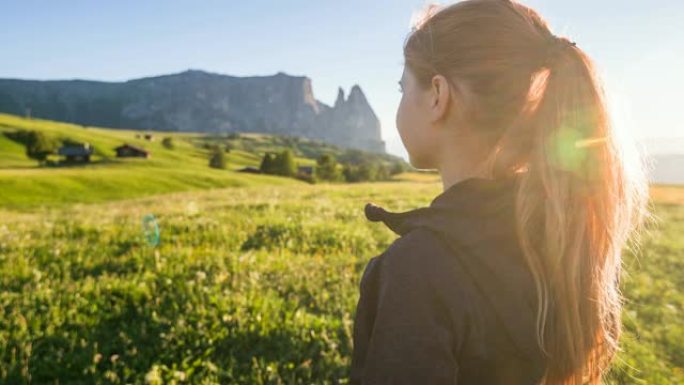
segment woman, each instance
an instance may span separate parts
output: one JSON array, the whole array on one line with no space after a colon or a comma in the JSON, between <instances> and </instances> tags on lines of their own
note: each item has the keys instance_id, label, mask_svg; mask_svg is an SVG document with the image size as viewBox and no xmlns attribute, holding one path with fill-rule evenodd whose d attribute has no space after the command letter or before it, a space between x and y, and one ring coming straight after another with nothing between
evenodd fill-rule
<instances>
[{"instance_id":1,"label":"woman","mask_svg":"<svg viewBox=\"0 0 684 385\"><path fill-rule=\"evenodd\" d=\"M640 164L610 125L604 94L590 58L573 41L554 35L538 13L512 0L468 0L445 7L430 6L404 42L405 67L400 83L403 94L395 123L414 167L439 170L444 190L427 207L394 214L371 204L365 208L368 219L383 222L400 236L385 252L369 260L362 277L354 327L354 345L350 383L363 384L599 384L619 346L621 303L619 288L621 251L644 217L647 187Z\"/></svg>"}]
</instances>

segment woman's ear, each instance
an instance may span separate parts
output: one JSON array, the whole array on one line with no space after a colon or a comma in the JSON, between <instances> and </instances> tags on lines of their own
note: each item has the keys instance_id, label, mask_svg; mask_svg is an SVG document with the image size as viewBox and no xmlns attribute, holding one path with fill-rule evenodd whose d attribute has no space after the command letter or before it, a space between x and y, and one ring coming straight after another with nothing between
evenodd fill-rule
<instances>
[{"instance_id":1,"label":"woman's ear","mask_svg":"<svg viewBox=\"0 0 684 385\"><path fill-rule=\"evenodd\" d=\"M432 77L431 81L430 98L430 119L433 123L445 118L450 106L451 101L453 97L448 80L442 75L439 74Z\"/></svg>"}]
</instances>

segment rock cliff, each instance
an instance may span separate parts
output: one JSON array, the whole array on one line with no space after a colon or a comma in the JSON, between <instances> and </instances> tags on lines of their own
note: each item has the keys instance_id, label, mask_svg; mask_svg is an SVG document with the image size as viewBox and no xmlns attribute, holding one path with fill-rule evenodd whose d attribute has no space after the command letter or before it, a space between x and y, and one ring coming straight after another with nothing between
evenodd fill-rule
<instances>
[{"instance_id":1,"label":"rock cliff","mask_svg":"<svg viewBox=\"0 0 684 385\"><path fill-rule=\"evenodd\" d=\"M340 146L385 153L385 145L381 138L380 123L359 85L352 86L348 98L340 87L335 105L329 106L315 99L309 77L293 76L280 72L272 76L238 77L188 69L182 73L135 79L124 82L107 82L80 80L56 80L44 81L9 79L0 79L0 111L24 116L29 108L32 116L94 126L135 129L198 132L259 132L286 135L293 135L322 140Z\"/></svg>"}]
</instances>

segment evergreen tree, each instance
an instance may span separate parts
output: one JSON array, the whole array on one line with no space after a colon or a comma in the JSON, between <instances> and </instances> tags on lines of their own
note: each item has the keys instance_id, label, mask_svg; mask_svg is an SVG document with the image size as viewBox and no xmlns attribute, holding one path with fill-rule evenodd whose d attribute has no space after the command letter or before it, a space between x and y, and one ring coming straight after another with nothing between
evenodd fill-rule
<instances>
[{"instance_id":1,"label":"evergreen tree","mask_svg":"<svg viewBox=\"0 0 684 385\"><path fill-rule=\"evenodd\" d=\"M226 169L226 159L224 151L220 147L216 146L213 147L210 159L209 166L213 168L222 169Z\"/></svg>"},{"instance_id":2,"label":"evergreen tree","mask_svg":"<svg viewBox=\"0 0 684 385\"><path fill-rule=\"evenodd\" d=\"M406 169L404 163L400 161L396 161L398 162L393 162L393 163L390 169L390 175L394 175L402 173L407 170Z\"/></svg>"},{"instance_id":3,"label":"evergreen tree","mask_svg":"<svg viewBox=\"0 0 684 385\"><path fill-rule=\"evenodd\" d=\"M274 155L270 153L266 153L262 159L262 161L260 165L260 171L265 174L274 174L275 172L275 159Z\"/></svg>"},{"instance_id":4,"label":"evergreen tree","mask_svg":"<svg viewBox=\"0 0 684 385\"><path fill-rule=\"evenodd\" d=\"M375 164L368 162L362 162L358 167L358 179L362 181L371 181L376 180L377 174L377 168Z\"/></svg>"},{"instance_id":5,"label":"evergreen tree","mask_svg":"<svg viewBox=\"0 0 684 385\"><path fill-rule=\"evenodd\" d=\"M338 181L342 178L340 172L338 169L336 160L333 155L327 154L322 154L317 160L317 166L315 170L316 177L323 180L334 181Z\"/></svg>"},{"instance_id":6,"label":"evergreen tree","mask_svg":"<svg viewBox=\"0 0 684 385\"><path fill-rule=\"evenodd\" d=\"M349 182L356 182L360 181L358 171L358 167L354 165L349 164L345 164L343 168L343 175L346 181Z\"/></svg>"},{"instance_id":7,"label":"evergreen tree","mask_svg":"<svg viewBox=\"0 0 684 385\"><path fill-rule=\"evenodd\" d=\"M365 161L357 165L351 164L346 164L343 169L343 173L344 177L347 182L356 182L367 181L384 180L389 179L389 171L385 165L367 161Z\"/></svg>"},{"instance_id":8,"label":"evergreen tree","mask_svg":"<svg viewBox=\"0 0 684 385\"><path fill-rule=\"evenodd\" d=\"M54 153L56 146L55 140L51 140L39 131L29 131L26 137L26 153L29 158L37 160L41 163L45 161L48 155Z\"/></svg>"},{"instance_id":9,"label":"evergreen tree","mask_svg":"<svg viewBox=\"0 0 684 385\"><path fill-rule=\"evenodd\" d=\"M380 163L376 168L376 174L374 180L389 180L390 178L390 171L388 167L384 164Z\"/></svg>"},{"instance_id":10,"label":"evergreen tree","mask_svg":"<svg viewBox=\"0 0 684 385\"><path fill-rule=\"evenodd\" d=\"M297 167L293 153L290 149L285 149L280 153L276 156L275 163L275 172L277 175L288 176L295 176L297 172Z\"/></svg>"}]
</instances>

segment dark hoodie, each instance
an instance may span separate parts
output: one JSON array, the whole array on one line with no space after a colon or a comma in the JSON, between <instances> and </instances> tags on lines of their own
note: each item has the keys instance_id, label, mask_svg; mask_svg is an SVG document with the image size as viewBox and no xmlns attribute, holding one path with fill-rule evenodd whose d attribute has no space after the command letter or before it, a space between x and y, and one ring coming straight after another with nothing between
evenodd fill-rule
<instances>
[{"instance_id":1,"label":"dark hoodie","mask_svg":"<svg viewBox=\"0 0 684 385\"><path fill-rule=\"evenodd\" d=\"M366 205L366 217L372 221L381 221L400 236L381 254L370 259L361 278L359 299L354 320L353 349L350 384L456 384L460 385L479 384L539 384L544 370L543 356L536 343L536 294L533 279L526 266L516 237L514 207L516 177L497 180L470 178L456 183L434 198L429 206L399 213L390 212L371 204Z\"/></svg>"}]
</instances>

